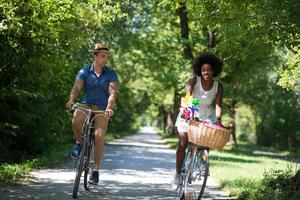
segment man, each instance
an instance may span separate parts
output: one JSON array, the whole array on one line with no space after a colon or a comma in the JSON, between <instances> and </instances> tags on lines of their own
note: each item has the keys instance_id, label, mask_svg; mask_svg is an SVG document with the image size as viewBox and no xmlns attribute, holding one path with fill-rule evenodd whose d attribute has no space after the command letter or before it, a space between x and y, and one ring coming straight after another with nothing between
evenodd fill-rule
<instances>
[{"instance_id":1,"label":"man","mask_svg":"<svg viewBox=\"0 0 300 200\"><path fill-rule=\"evenodd\" d=\"M108 47L104 44L97 43L95 46L93 53L94 60L92 64L86 66L79 71L70 94L69 100L65 107L70 108L75 102L82 88L83 88L83 98L81 103L85 105L88 108L99 110L104 110L108 117L112 117L114 113L113 108L116 99L118 86L118 79L115 71L106 66L110 53ZM93 172L89 182L95 185L99 183L99 175L100 161L102 160L104 151L104 139L108 123L107 117L100 115L95 118L95 162ZM71 157L77 157L79 153L79 149L82 132L82 128L85 118L84 112L74 112L72 122L72 126L76 140L76 143L71 152Z\"/></svg>"}]
</instances>

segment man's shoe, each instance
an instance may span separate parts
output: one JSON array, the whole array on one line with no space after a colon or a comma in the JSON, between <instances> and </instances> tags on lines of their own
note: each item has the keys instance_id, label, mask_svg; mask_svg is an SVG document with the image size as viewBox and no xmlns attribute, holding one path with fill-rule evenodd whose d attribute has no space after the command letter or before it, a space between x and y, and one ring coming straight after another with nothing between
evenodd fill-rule
<instances>
[{"instance_id":1,"label":"man's shoe","mask_svg":"<svg viewBox=\"0 0 300 200\"><path fill-rule=\"evenodd\" d=\"M178 190L180 182L180 175L176 172L175 172L172 182L171 181L172 190L176 190L174 191Z\"/></svg>"},{"instance_id":2,"label":"man's shoe","mask_svg":"<svg viewBox=\"0 0 300 200\"><path fill-rule=\"evenodd\" d=\"M79 154L80 148L80 143L76 143L72 149L71 152L71 157L73 158L77 158Z\"/></svg>"},{"instance_id":3,"label":"man's shoe","mask_svg":"<svg viewBox=\"0 0 300 200\"><path fill-rule=\"evenodd\" d=\"M99 172L97 171L93 171L91 176L90 177L89 183L93 185L97 185L99 181Z\"/></svg>"}]
</instances>

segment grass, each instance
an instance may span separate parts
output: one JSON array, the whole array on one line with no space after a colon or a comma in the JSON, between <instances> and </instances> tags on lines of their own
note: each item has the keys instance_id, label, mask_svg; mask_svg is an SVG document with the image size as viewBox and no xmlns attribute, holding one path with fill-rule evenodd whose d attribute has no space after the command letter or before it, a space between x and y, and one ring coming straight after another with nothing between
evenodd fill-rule
<instances>
[{"instance_id":1,"label":"grass","mask_svg":"<svg viewBox=\"0 0 300 200\"><path fill-rule=\"evenodd\" d=\"M230 191L231 195L235 196L239 196L243 192L252 188L256 188L260 182L263 177L264 173L274 170L286 170L290 169L296 171L297 167L295 163L290 162L283 159L270 156L254 154L251 148L246 145L242 145L237 149L231 149L228 147L226 147L221 151L214 150L210 152L210 157L211 175L219 182L221 186Z\"/></svg>"},{"instance_id":2,"label":"grass","mask_svg":"<svg viewBox=\"0 0 300 200\"><path fill-rule=\"evenodd\" d=\"M237 149L233 149L229 146L225 146L222 150L210 150L210 173L213 178L224 188L229 191L232 196L239 196L247 190L255 189L260 186L261 181L263 177L264 173L269 172L273 170L287 170L289 169L295 172L300 167L296 164L288 161L283 158L288 158L289 152L285 151L280 151L276 149L272 148L250 145L244 143L240 143ZM177 147L178 140L178 136L164 136L162 132L158 131L164 140L170 147L175 148ZM276 153L278 156L270 155L265 155L254 153L255 151Z\"/></svg>"},{"instance_id":3,"label":"grass","mask_svg":"<svg viewBox=\"0 0 300 200\"><path fill-rule=\"evenodd\" d=\"M32 169L45 168L45 167L49 168L58 166L64 162L65 160L69 158L69 152L73 144L69 143L65 143L67 144L58 144L58 145L51 148L49 150L45 152L41 155L35 158L24 160L23 162L15 164L7 164L5 163L0 165L0 185L9 184L14 184L22 180L26 179L30 177L29 173Z\"/></svg>"}]
</instances>

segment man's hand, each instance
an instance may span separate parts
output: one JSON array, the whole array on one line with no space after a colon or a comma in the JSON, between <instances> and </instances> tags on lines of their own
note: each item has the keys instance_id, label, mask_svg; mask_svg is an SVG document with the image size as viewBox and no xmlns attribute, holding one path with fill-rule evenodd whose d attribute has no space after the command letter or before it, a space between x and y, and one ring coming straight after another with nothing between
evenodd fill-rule
<instances>
[{"instance_id":1,"label":"man's hand","mask_svg":"<svg viewBox=\"0 0 300 200\"><path fill-rule=\"evenodd\" d=\"M75 103L71 100L69 100L66 104L66 108L71 109L74 104Z\"/></svg>"},{"instance_id":2,"label":"man's hand","mask_svg":"<svg viewBox=\"0 0 300 200\"><path fill-rule=\"evenodd\" d=\"M105 112L108 116L108 117L112 117L114 113L112 109L107 108L106 107Z\"/></svg>"}]
</instances>

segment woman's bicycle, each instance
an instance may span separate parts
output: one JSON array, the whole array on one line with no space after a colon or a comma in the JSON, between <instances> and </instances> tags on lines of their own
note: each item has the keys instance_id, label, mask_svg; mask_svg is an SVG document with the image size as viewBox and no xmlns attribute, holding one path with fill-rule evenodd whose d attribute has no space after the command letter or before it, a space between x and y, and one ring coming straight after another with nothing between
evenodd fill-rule
<instances>
[{"instance_id":1,"label":"woman's bicycle","mask_svg":"<svg viewBox=\"0 0 300 200\"><path fill-rule=\"evenodd\" d=\"M72 110L84 113L86 116L82 130L82 136L80 144L79 155L76 159L75 162L75 166L76 172L75 179L73 187L73 198L76 200L79 187L82 172L84 172L84 188L85 190L89 190L90 186L89 180L89 176L91 176L92 171L94 163L94 149L95 145L94 136L94 121L96 117L100 115L104 115L107 116L104 111L94 110L87 108L84 107L79 104L75 104L72 106Z\"/></svg>"},{"instance_id":2,"label":"woman's bicycle","mask_svg":"<svg viewBox=\"0 0 300 200\"><path fill-rule=\"evenodd\" d=\"M182 169L180 175L179 196L181 200L190 200L195 199L200 200L204 192L204 191L209 173L209 163L208 148L201 147L189 142L188 146L186 150L186 154Z\"/></svg>"},{"instance_id":3,"label":"woman's bicycle","mask_svg":"<svg viewBox=\"0 0 300 200\"><path fill-rule=\"evenodd\" d=\"M200 200L203 195L206 185L209 174L209 153L208 155L209 148L215 148L219 149L223 147L229 140L230 136L230 130L220 126L216 125L203 123L196 120L190 120L189 125L188 138L189 142L186 150L186 154L182 169L180 175L179 196L181 200L194 200L192 199Z\"/></svg>"}]
</instances>

